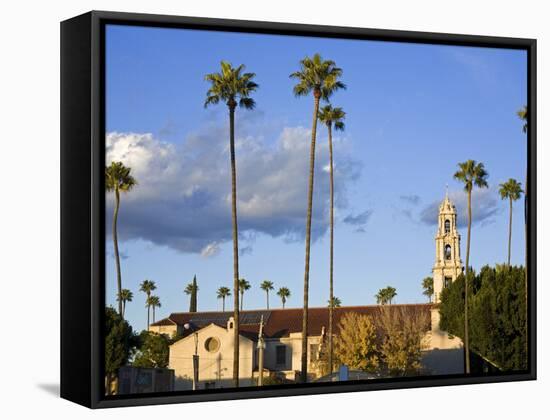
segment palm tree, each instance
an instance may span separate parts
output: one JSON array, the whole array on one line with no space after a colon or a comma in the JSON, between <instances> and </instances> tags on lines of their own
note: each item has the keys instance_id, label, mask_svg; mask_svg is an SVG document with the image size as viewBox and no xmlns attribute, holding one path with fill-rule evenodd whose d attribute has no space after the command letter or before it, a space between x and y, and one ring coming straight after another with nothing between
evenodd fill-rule
<instances>
[{"instance_id":1,"label":"palm tree","mask_svg":"<svg viewBox=\"0 0 550 420\"><path fill-rule=\"evenodd\" d=\"M217 297L218 299L222 299L222 311L225 312L225 298L231 295L231 292L229 288L227 287L223 287L222 285L217 291Z\"/></svg>"},{"instance_id":2,"label":"palm tree","mask_svg":"<svg viewBox=\"0 0 550 420\"><path fill-rule=\"evenodd\" d=\"M197 312L197 295L199 288L197 284L196 277L197 276L194 276L193 281L187 285L185 289L184 288L184 293L190 296L190 301L189 312Z\"/></svg>"},{"instance_id":3,"label":"palm tree","mask_svg":"<svg viewBox=\"0 0 550 420\"><path fill-rule=\"evenodd\" d=\"M237 201L236 180L235 138L234 125L235 110L237 106L247 109L254 109L255 101L249 96L259 87L253 80L255 73L243 73L244 68L242 64L235 68L228 62L221 61L221 73L212 73L205 76L205 80L210 83L205 103L205 107L213 104L217 104L221 101L227 104L229 111L230 137L230 153L232 196L233 253L233 261L234 325L234 342L238 345L234 345L233 366L233 376L234 386L238 388L239 382L239 285L238 244Z\"/></svg>"},{"instance_id":4,"label":"palm tree","mask_svg":"<svg viewBox=\"0 0 550 420\"><path fill-rule=\"evenodd\" d=\"M312 93L314 101L310 151L309 178L308 188L305 245L304 296L302 332L301 369L301 382L307 382L307 345L309 274L312 208L314 180L316 132L320 99L327 100L336 90L345 88L344 84L338 80L342 74L342 69L338 68L333 60L325 60L317 53L311 58L306 56L300 63L300 70L291 74L291 78L297 79L298 83L294 86L293 91L296 96L306 96Z\"/></svg>"},{"instance_id":5,"label":"palm tree","mask_svg":"<svg viewBox=\"0 0 550 420\"><path fill-rule=\"evenodd\" d=\"M423 294L428 297L428 299L430 303L432 302L432 298L434 291L433 281L433 277L425 277L422 281Z\"/></svg>"},{"instance_id":6,"label":"palm tree","mask_svg":"<svg viewBox=\"0 0 550 420\"><path fill-rule=\"evenodd\" d=\"M520 198L523 191L521 187L521 183L518 182L514 179L510 178L507 182L500 184L499 192L502 199L509 199L509 224L508 247L508 254L507 265L510 266L511 254L512 223L513 201L516 201Z\"/></svg>"},{"instance_id":7,"label":"palm tree","mask_svg":"<svg viewBox=\"0 0 550 420\"><path fill-rule=\"evenodd\" d=\"M527 244L528 232L528 169L526 166L525 186L524 195L524 219L525 241L525 313L525 335L527 338L528 330L528 315L529 309L527 304L528 302L528 246ZM528 108L529 107L525 106L517 112L518 117L524 122L522 129L524 133L528 134L529 125L529 121ZM528 341L526 338L525 342L526 348L526 355L528 350Z\"/></svg>"},{"instance_id":8,"label":"palm tree","mask_svg":"<svg viewBox=\"0 0 550 420\"><path fill-rule=\"evenodd\" d=\"M272 282L268 280L265 280L261 283L260 288L266 292L266 308L269 309L269 291L273 290L274 288L273 282Z\"/></svg>"},{"instance_id":9,"label":"palm tree","mask_svg":"<svg viewBox=\"0 0 550 420\"><path fill-rule=\"evenodd\" d=\"M466 252L465 275L465 291L464 295L465 305L464 309L465 313L464 324L464 341L466 368L466 374L470 374L469 347L468 316L468 292L469 268L469 261L471 234L471 223L472 219L471 202L471 196L474 186L481 188L488 188L487 180L488 174L484 167L484 164L480 162L478 163L474 160L468 160L458 164L459 170L454 174L454 178L464 183L464 188L467 194L468 204L468 218L467 237Z\"/></svg>"},{"instance_id":10,"label":"palm tree","mask_svg":"<svg viewBox=\"0 0 550 420\"><path fill-rule=\"evenodd\" d=\"M153 324L155 321L155 308L157 307L161 307L161 305L160 300L158 296L150 296L147 300L147 305L150 307L152 307L153 319Z\"/></svg>"},{"instance_id":11,"label":"palm tree","mask_svg":"<svg viewBox=\"0 0 550 420\"><path fill-rule=\"evenodd\" d=\"M117 222L120 204L120 193L130 191L137 183L135 179L130 175L131 169L124 166L122 162L112 162L110 166L105 167L105 187L108 192L114 191L115 195L115 202L112 226L112 230L117 280L117 296L121 295L122 286L120 261L118 245ZM122 314L122 300L118 300L119 313Z\"/></svg>"},{"instance_id":12,"label":"palm tree","mask_svg":"<svg viewBox=\"0 0 550 420\"><path fill-rule=\"evenodd\" d=\"M333 299L328 301L327 300L329 309L342 307L341 306L341 301L339 297L334 296L331 298ZM330 319L329 321L329 326L330 324ZM331 306L331 302L332 300L332 304ZM330 309L329 312L330 314Z\"/></svg>"},{"instance_id":13,"label":"palm tree","mask_svg":"<svg viewBox=\"0 0 550 420\"><path fill-rule=\"evenodd\" d=\"M123 302L122 303L122 310L121 315L124 320L124 318L126 302L131 302L133 298L133 293L128 289L122 289L120 294L118 295L118 299Z\"/></svg>"},{"instance_id":14,"label":"palm tree","mask_svg":"<svg viewBox=\"0 0 550 420\"><path fill-rule=\"evenodd\" d=\"M150 307L147 303L152 291L156 290L156 285L154 281L148 280L144 280L140 285L140 291L146 293L146 297L147 317L147 326L146 330L148 330L150 323Z\"/></svg>"},{"instance_id":15,"label":"palm tree","mask_svg":"<svg viewBox=\"0 0 550 420\"><path fill-rule=\"evenodd\" d=\"M335 130L343 131L345 127L344 123L345 113L342 109L338 107L334 108L329 104L319 110L319 121L326 125L328 132L330 183L330 247L329 280L329 316L328 339L328 364L332 374L333 358L333 310L334 304L333 285L334 229L334 177L333 154L332 129L333 125Z\"/></svg>"},{"instance_id":16,"label":"palm tree","mask_svg":"<svg viewBox=\"0 0 550 420\"><path fill-rule=\"evenodd\" d=\"M291 295L291 294L290 290L286 287L282 287L278 290L277 295L281 298L283 310L285 308L285 304L287 300Z\"/></svg>"},{"instance_id":17,"label":"palm tree","mask_svg":"<svg viewBox=\"0 0 550 420\"><path fill-rule=\"evenodd\" d=\"M243 278L239 280L239 284L240 302L240 309L242 312L243 308L244 293L247 289L248 291L251 287L250 283L245 279Z\"/></svg>"},{"instance_id":18,"label":"palm tree","mask_svg":"<svg viewBox=\"0 0 550 420\"><path fill-rule=\"evenodd\" d=\"M376 300L377 298L377 303L382 305L387 304L391 304L393 299L394 299L397 294L396 289L390 286L385 287L387 288L380 289L378 293L375 296Z\"/></svg>"}]
</instances>

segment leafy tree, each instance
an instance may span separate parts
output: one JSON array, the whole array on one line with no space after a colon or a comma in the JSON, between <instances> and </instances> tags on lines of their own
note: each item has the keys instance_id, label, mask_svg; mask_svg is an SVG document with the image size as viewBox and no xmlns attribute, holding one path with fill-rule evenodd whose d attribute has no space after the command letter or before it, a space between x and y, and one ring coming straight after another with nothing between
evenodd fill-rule
<instances>
[{"instance_id":1,"label":"leafy tree","mask_svg":"<svg viewBox=\"0 0 550 420\"><path fill-rule=\"evenodd\" d=\"M253 81L255 73L243 73L244 68L242 64L235 68L228 62L221 61L221 73L213 73L205 75L205 80L210 83L205 103L205 107L224 101L229 110L231 183L232 197L233 256L233 263L234 327L234 342L239 343L239 266L238 255L239 251L238 244L237 201L236 170L235 145L235 131L234 127L235 113L237 106L250 110L254 108L255 102L250 96L259 86ZM233 381L236 388L239 384L239 346L235 344L233 359Z\"/></svg>"},{"instance_id":2,"label":"leafy tree","mask_svg":"<svg viewBox=\"0 0 550 420\"><path fill-rule=\"evenodd\" d=\"M329 309L329 313L330 311L331 305L333 309L334 308L338 308L341 307L341 301L339 297L333 296L332 299L332 305L331 304L331 300L327 301ZM330 336L330 327L329 329L329 338ZM330 324L330 319L329 321L329 326Z\"/></svg>"},{"instance_id":3,"label":"leafy tree","mask_svg":"<svg viewBox=\"0 0 550 420\"><path fill-rule=\"evenodd\" d=\"M325 60L317 53L311 58L306 56L300 63L300 70L292 73L290 77L296 79L297 83L292 90L296 96L306 96L312 93L314 101L311 137L308 192L307 201L306 233L305 241L306 245L305 256L304 285L304 297L302 331L301 376L301 382L307 382L307 363L308 307L310 250L313 196L315 161L315 149L317 125L320 99L328 100L335 91L346 87L339 79L342 74L342 69L338 68L333 60Z\"/></svg>"},{"instance_id":4,"label":"leafy tree","mask_svg":"<svg viewBox=\"0 0 550 420\"><path fill-rule=\"evenodd\" d=\"M265 280L261 283L260 288L266 292L266 308L269 309L269 292L274 289L273 281Z\"/></svg>"},{"instance_id":5,"label":"leafy tree","mask_svg":"<svg viewBox=\"0 0 550 420\"><path fill-rule=\"evenodd\" d=\"M277 295L281 298L283 310L285 308L285 304L287 300L291 295L291 294L290 290L286 287L282 287L278 290Z\"/></svg>"},{"instance_id":6,"label":"leafy tree","mask_svg":"<svg viewBox=\"0 0 550 420\"><path fill-rule=\"evenodd\" d=\"M526 333L525 326L526 300L523 291L524 267L510 267L506 265L498 265L494 268L487 266L483 267L478 276L471 270L468 283L470 299L468 303L471 322L471 330L470 345L472 350L504 371L512 371L523 370L527 368ZM464 339L464 275L460 275L451 285L443 290L441 296L440 312L441 316L440 325L441 329Z\"/></svg>"},{"instance_id":7,"label":"leafy tree","mask_svg":"<svg viewBox=\"0 0 550 420\"><path fill-rule=\"evenodd\" d=\"M521 183L517 182L515 179L511 178L508 181L499 185L499 194L503 200L508 199L509 201L509 224L508 247L508 252L507 265L510 266L511 254L512 225L513 201L516 201L520 198L523 191L521 187Z\"/></svg>"},{"instance_id":8,"label":"leafy tree","mask_svg":"<svg viewBox=\"0 0 550 420\"><path fill-rule=\"evenodd\" d=\"M375 372L379 366L379 360L377 348L377 332L374 324L369 316L352 312L347 312L341 319L338 326L339 332L335 339L335 356L341 363L345 364L350 368L370 372Z\"/></svg>"},{"instance_id":9,"label":"leafy tree","mask_svg":"<svg viewBox=\"0 0 550 420\"><path fill-rule=\"evenodd\" d=\"M146 293L146 305L145 305L147 309L147 326L146 330L148 330L150 323L150 305L147 304L148 301L152 291L156 290L156 285L154 281L149 280L145 279L140 285L140 291Z\"/></svg>"},{"instance_id":10,"label":"leafy tree","mask_svg":"<svg viewBox=\"0 0 550 420\"><path fill-rule=\"evenodd\" d=\"M240 301L240 305L241 305L240 309L242 312L243 308L244 293L247 289L248 291L251 287L250 283L245 279L243 278L239 280L239 285Z\"/></svg>"},{"instance_id":11,"label":"leafy tree","mask_svg":"<svg viewBox=\"0 0 550 420\"><path fill-rule=\"evenodd\" d=\"M126 303L127 302L131 302L133 298L133 293L128 289L122 289L120 294L118 295L118 299L123 302L122 303L122 310L121 314L122 318L124 318Z\"/></svg>"},{"instance_id":12,"label":"leafy tree","mask_svg":"<svg viewBox=\"0 0 550 420\"><path fill-rule=\"evenodd\" d=\"M155 321L155 308L160 307L161 307L161 305L159 297L151 295L151 296L147 298L147 300L146 305L151 308L152 308L153 320L153 324Z\"/></svg>"},{"instance_id":13,"label":"leafy tree","mask_svg":"<svg viewBox=\"0 0 550 420\"><path fill-rule=\"evenodd\" d=\"M105 344L105 362L106 384L106 393L108 396L111 392L113 382L116 377L119 368L127 364L136 343L135 337L131 326L110 306L105 309L105 324L104 328Z\"/></svg>"},{"instance_id":14,"label":"leafy tree","mask_svg":"<svg viewBox=\"0 0 550 420\"><path fill-rule=\"evenodd\" d=\"M217 297L218 299L222 299L222 311L225 312L225 298L231 295L231 292L229 288L227 287L223 287L222 285L217 291Z\"/></svg>"},{"instance_id":15,"label":"leafy tree","mask_svg":"<svg viewBox=\"0 0 550 420\"><path fill-rule=\"evenodd\" d=\"M383 306L377 319L380 325L381 336L380 355L381 360L385 368L391 376L406 376L415 375L419 373L422 367L421 361L422 355L422 350L426 348L425 334L430 321L427 313L410 309L386 306Z\"/></svg>"},{"instance_id":16,"label":"leafy tree","mask_svg":"<svg viewBox=\"0 0 550 420\"><path fill-rule=\"evenodd\" d=\"M466 281L468 280L471 233L472 211L471 201L472 191L475 186L482 188L488 188L487 180L488 174L484 167L483 163L478 163L474 160L468 160L458 164L459 170L454 174L454 178L464 184L464 189L467 193L468 205L468 220L465 269ZM464 307L465 311L464 322L464 343L466 363L466 374L470 374L469 342L468 323L469 323L468 312L468 288L466 288L466 292L464 296L465 302Z\"/></svg>"},{"instance_id":17,"label":"leafy tree","mask_svg":"<svg viewBox=\"0 0 550 420\"><path fill-rule=\"evenodd\" d=\"M132 365L136 367L147 368L164 368L168 366L169 360L169 349L170 339L165 335L147 331L143 331L139 337L140 346Z\"/></svg>"},{"instance_id":18,"label":"leafy tree","mask_svg":"<svg viewBox=\"0 0 550 420\"><path fill-rule=\"evenodd\" d=\"M376 300L377 298L377 303L383 305L387 304L391 304L393 299L397 296L396 289L390 286L385 287L387 288L380 289L378 293L375 296Z\"/></svg>"},{"instance_id":19,"label":"leafy tree","mask_svg":"<svg viewBox=\"0 0 550 420\"><path fill-rule=\"evenodd\" d=\"M425 277L422 281L423 295L427 296L430 303L432 302L432 297L434 293L433 278L431 277Z\"/></svg>"},{"instance_id":20,"label":"leafy tree","mask_svg":"<svg viewBox=\"0 0 550 420\"><path fill-rule=\"evenodd\" d=\"M137 183L131 174L131 168L125 167L122 162L112 162L110 166L105 167L105 182L106 190L109 192L113 191L115 195L115 202L112 226L112 230L114 250L116 268L117 282L117 296L120 296L122 289L121 270L118 243L117 225L120 202L120 193L130 191ZM122 300L118 299L118 305L119 313L122 314Z\"/></svg>"},{"instance_id":21,"label":"leafy tree","mask_svg":"<svg viewBox=\"0 0 550 420\"><path fill-rule=\"evenodd\" d=\"M345 127L343 120L345 119L345 112L339 107L334 108L329 104L319 110L319 121L327 126L328 133L330 180L330 253L329 274L329 315L328 338L328 366L333 366L332 356L333 357L333 311L335 301L333 293L333 277L334 255L334 177L333 154L332 129L343 131Z\"/></svg>"},{"instance_id":22,"label":"leafy tree","mask_svg":"<svg viewBox=\"0 0 550 420\"><path fill-rule=\"evenodd\" d=\"M197 312L197 296L199 288L197 284L196 275L195 275L192 282L187 285L184 291L184 293L190 296L190 301L189 312Z\"/></svg>"}]
</instances>

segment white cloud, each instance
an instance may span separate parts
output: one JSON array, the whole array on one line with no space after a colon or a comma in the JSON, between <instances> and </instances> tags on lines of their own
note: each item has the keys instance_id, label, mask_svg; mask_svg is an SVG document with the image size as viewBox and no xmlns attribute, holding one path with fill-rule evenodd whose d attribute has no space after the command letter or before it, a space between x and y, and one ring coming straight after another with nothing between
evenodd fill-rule
<instances>
[{"instance_id":1,"label":"white cloud","mask_svg":"<svg viewBox=\"0 0 550 420\"><path fill-rule=\"evenodd\" d=\"M124 239L140 238L184 252L199 253L204 256L214 256L223 242L231 240L231 189L227 126L212 124L188 136L181 146L163 142L148 133L108 133L106 137L106 164L114 160L121 161L130 166L138 184L134 190L122 197L119 224L120 237ZM302 127L285 127L271 145L259 136L236 137L239 232L246 238L260 233L289 240L302 240L304 233L310 138L310 130ZM315 240L327 230L329 184L328 174L322 170L328 162L328 146L322 137L317 143L313 222L311 231ZM345 208L347 204L347 185L359 177L360 165L346 152L345 141L335 142L335 160L339 163L335 174L335 199L337 208ZM107 218L112 216L112 197L108 198ZM243 123L238 132L248 132Z\"/></svg>"}]
</instances>

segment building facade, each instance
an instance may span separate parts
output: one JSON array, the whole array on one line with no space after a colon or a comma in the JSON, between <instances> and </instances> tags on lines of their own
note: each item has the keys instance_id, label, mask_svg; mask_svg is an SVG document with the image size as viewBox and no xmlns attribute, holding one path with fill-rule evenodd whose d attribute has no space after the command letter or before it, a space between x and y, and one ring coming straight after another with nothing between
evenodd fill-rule
<instances>
[{"instance_id":1,"label":"building facade","mask_svg":"<svg viewBox=\"0 0 550 420\"><path fill-rule=\"evenodd\" d=\"M438 222L438 229L435 238L435 251L436 256L433 268L433 288L434 292L432 302L439 303L442 290L456 280L463 270L463 266L460 254L460 235L457 229L457 213L455 205L451 202L447 194L439 207Z\"/></svg>"}]
</instances>

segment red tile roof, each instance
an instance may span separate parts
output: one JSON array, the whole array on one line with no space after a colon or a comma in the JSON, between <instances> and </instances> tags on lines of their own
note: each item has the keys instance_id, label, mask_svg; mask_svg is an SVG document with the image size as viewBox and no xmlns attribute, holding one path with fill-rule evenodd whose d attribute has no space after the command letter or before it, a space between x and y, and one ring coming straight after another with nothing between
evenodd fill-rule
<instances>
[{"instance_id":1,"label":"red tile roof","mask_svg":"<svg viewBox=\"0 0 550 420\"><path fill-rule=\"evenodd\" d=\"M258 334L260 316L263 315L264 321L264 333L267 338L274 338L287 337L292 333L298 333L302 331L302 324L303 308L290 308L286 309L254 310L241 311L241 320L240 331L242 335L255 340ZM192 313L186 312L172 313L169 317L150 325L155 326L176 324L182 326L187 323L193 324L198 329L213 323L225 328L228 318L234 315L232 311L225 312L200 312ZM308 335L321 335L322 327L328 328L328 307L314 307L308 309ZM380 309L380 305L369 305L365 306L351 306L334 308L334 326L338 325L340 319L345 313L352 312L369 315L376 317ZM429 314L432 304L395 304L387 306L393 310L400 308L406 311L418 312ZM430 327L429 323L425 327L427 331Z\"/></svg>"}]
</instances>

